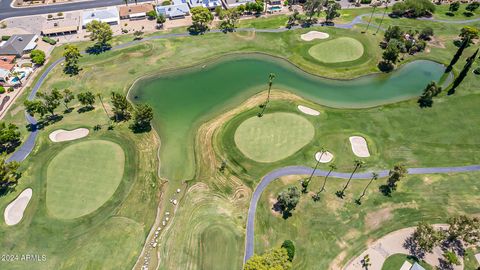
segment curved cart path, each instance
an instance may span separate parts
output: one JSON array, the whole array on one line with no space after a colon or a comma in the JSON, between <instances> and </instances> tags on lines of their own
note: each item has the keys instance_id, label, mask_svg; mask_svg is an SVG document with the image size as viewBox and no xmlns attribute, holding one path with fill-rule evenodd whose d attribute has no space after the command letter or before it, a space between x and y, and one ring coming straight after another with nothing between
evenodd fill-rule
<instances>
[{"instance_id":1,"label":"curved cart path","mask_svg":"<svg viewBox=\"0 0 480 270\"><path fill-rule=\"evenodd\" d=\"M262 193L270 183L282 176L297 175L310 175L314 169L312 168L301 166L291 166L278 169L271 172L266 175L257 186L252 196L248 212L247 221L245 244L244 263L254 254L254 227L256 210L258 202ZM425 174L446 173L467 172L480 171L480 165L470 165L472 166L450 167L416 168L407 169L409 174ZM355 173L352 178L355 179L367 179L372 176L372 172ZM331 172L330 177L345 179L350 178L350 173ZM314 175L319 176L326 176L329 172L317 169ZM389 171L385 170L378 172L380 178L388 176Z\"/></svg>"}]
</instances>

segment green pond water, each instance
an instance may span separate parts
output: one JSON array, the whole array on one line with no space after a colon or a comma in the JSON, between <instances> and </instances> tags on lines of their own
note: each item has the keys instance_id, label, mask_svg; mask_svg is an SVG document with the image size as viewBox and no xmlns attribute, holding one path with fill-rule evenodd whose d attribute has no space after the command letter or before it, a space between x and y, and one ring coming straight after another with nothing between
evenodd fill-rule
<instances>
[{"instance_id":1,"label":"green pond water","mask_svg":"<svg viewBox=\"0 0 480 270\"><path fill-rule=\"evenodd\" d=\"M269 57L248 55L241 57L228 57L200 66L143 79L133 86L129 94L130 99L136 103L149 103L155 110L154 126L161 138L161 148L160 152L161 166L160 175L171 180L183 180L192 179L194 172L194 155L193 150L194 132L202 121L207 120L222 111L230 109L247 98L267 88L268 74L272 72L276 74L273 88L286 90L323 105L340 108L365 108L408 99L419 96L429 81L439 81L444 72L444 67L436 62L420 60L408 64L390 74L377 74L344 81L322 78L305 73L287 62Z\"/></svg>"}]
</instances>

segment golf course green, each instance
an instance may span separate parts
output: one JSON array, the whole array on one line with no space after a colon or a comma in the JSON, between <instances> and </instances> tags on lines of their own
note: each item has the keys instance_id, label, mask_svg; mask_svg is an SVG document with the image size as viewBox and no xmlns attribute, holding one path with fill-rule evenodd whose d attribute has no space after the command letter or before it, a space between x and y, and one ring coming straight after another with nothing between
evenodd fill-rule
<instances>
[{"instance_id":1,"label":"golf course green","mask_svg":"<svg viewBox=\"0 0 480 270\"><path fill-rule=\"evenodd\" d=\"M334 63L347 62L356 60L362 56L364 52L364 48L361 42L353 38L347 37L341 37L331 40L324 41L311 47L308 52L312 57L324 63Z\"/></svg>"},{"instance_id":2,"label":"golf course green","mask_svg":"<svg viewBox=\"0 0 480 270\"><path fill-rule=\"evenodd\" d=\"M259 162L274 162L285 158L291 155L300 149L312 140L315 132L313 125L305 117L290 113L274 113L268 114L261 117L255 116L248 119L239 125L235 134L235 142L240 151L249 158Z\"/></svg>"},{"instance_id":3,"label":"golf course green","mask_svg":"<svg viewBox=\"0 0 480 270\"><path fill-rule=\"evenodd\" d=\"M90 213L94 211L104 204L115 192L123 176L125 157L122 148L117 144L109 141L99 140L92 140L75 143L67 147L57 154L48 165L47 176L47 191L46 202L48 211L53 217L64 219L70 219L77 218Z\"/></svg>"}]
</instances>

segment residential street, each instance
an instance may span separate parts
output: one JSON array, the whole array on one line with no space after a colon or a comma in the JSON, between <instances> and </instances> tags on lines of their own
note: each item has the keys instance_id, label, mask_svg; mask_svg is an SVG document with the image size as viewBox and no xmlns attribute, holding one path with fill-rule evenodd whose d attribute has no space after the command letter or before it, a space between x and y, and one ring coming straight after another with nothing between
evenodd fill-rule
<instances>
[{"instance_id":1,"label":"residential street","mask_svg":"<svg viewBox=\"0 0 480 270\"><path fill-rule=\"evenodd\" d=\"M23 16L43 14L52 13L72 11L78 10L89 9L99 7L112 6L124 4L124 0L95 0L72 3L64 4L60 4L44 6L31 7L25 8L15 8L11 7L11 0L0 0L0 21L12 17ZM151 2L151 0L138 0L137 3L144 2Z\"/></svg>"}]
</instances>

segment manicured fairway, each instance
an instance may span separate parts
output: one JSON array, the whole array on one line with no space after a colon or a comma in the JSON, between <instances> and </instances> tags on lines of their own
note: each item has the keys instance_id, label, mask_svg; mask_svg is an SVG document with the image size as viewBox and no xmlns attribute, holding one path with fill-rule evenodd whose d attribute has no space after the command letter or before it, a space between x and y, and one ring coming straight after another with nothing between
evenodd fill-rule
<instances>
[{"instance_id":1,"label":"manicured fairway","mask_svg":"<svg viewBox=\"0 0 480 270\"><path fill-rule=\"evenodd\" d=\"M293 154L307 144L312 140L315 132L313 125L306 119L298 115L290 113L274 113L267 114L262 117L252 117L243 122L238 128L235 133L235 142L237 146L244 155L256 161L263 162L274 162L285 158Z\"/></svg>"},{"instance_id":2,"label":"manicured fairway","mask_svg":"<svg viewBox=\"0 0 480 270\"><path fill-rule=\"evenodd\" d=\"M364 48L361 42L353 38L345 37L341 37L335 39L319 43L310 48L308 52L314 58L322 62L327 63L335 63L353 61L361 57L364 52Z\"/></svg>"},{"instance_id":3,"label":"manicured fairway","mask_svg":"<svg viewBox=\"0 0 480 270\"><path fill-rule=\"evenodd\" d=\"M382 267L382 270L399 270L405 261L409 261L412 265L416 262L418 263L427 270L433 269L430 265L422 261L418 261L413 257L403 254L394 254L387 258Z\"/></svg>"},{"instance_id":4,"label":"manicured fairway","mask_svg":"<svg viewBox=\"0 0 480 270\"><path fill-rule=\"evenodd\" d=\"M47 175L47 192L46 203L50 214L58 218L67 219L76 218L90 213L94 211L102 205L113 195L123 176L125 158L123 150L119 145L112 142L100 140L94 140L77 143L67 147L54 157L48 166Z\"/></svg>"}]
</instances>

